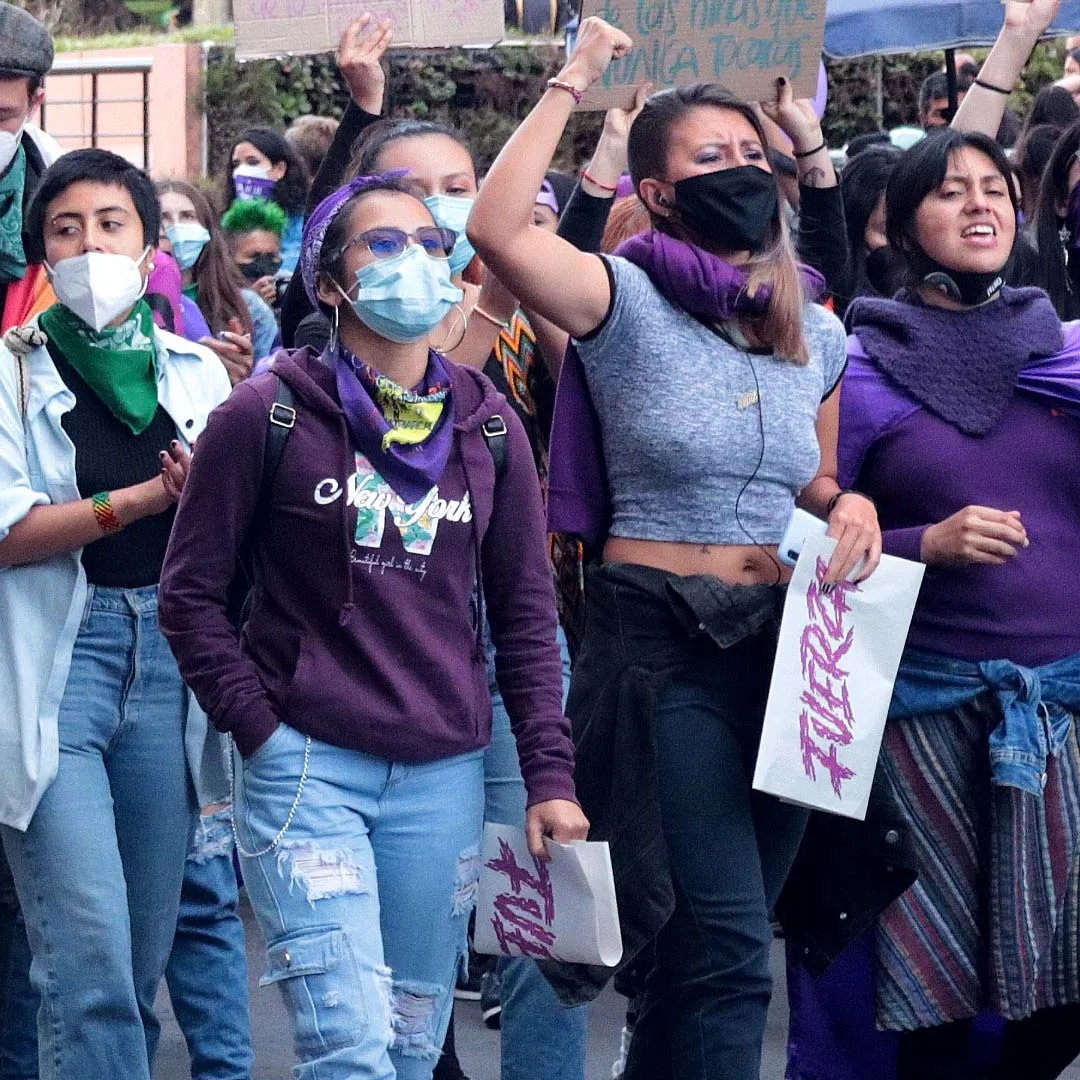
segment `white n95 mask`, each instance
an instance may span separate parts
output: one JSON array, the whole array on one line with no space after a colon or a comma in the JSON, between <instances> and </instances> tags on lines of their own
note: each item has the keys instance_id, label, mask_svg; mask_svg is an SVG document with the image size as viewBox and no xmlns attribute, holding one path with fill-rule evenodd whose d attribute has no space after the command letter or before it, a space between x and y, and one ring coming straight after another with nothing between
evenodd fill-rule
<instances>
[{"instance_id":1,"label":"white n95 mask","mask_svg":"<svg viewBox=\"0 0 1080 1080\"><path fill-rule=\"evenodd\" d=\"M98 332L136 303L145 292L147 284L139 268L151 249L147 246L138 262L126 255L98 252L91 252L59 261L55 267L45 263L57 298L86 324Z\"/></svg>"}]
</instances>

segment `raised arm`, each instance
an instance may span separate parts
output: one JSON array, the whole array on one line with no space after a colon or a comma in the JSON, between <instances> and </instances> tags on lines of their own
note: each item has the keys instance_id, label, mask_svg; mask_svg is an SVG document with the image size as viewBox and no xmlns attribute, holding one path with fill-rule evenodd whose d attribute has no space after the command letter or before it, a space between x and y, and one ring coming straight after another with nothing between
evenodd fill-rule
<instances>
[{"instance_id":1,"label":"raised arm","mask_svg":"<svg viewBox=\"0 0 1080 1080\"><path fill-rule=\"evenodd\" d=\"M526 309L536 311L573 336L585 335L602 323L610 304L610 286L605 268L598 257L580 252L565 240L531 224L535 198L576 101L569 90L551 87L504 147L485 180L469 218L468 234L481 258ZM583 21L574 54L555 79L582 94L603 74L613 57L623 56L632 44L629 37L598 18Z\"/></svg>"},{"instance_id":2,"label":"raised arm","mask_svg":"<svg viewBox=\"0 0 1080 1080\"><path fill-rule=\"evenodd\" d=\"M1031 0L1031 3L1009 2L1005 4L1005 21L997 40L981 69L977 80L968 91L951 124L957 130L982 132L993 139L997 134L1008 99L1036 44L1058 13L1061 0Z\"/></svg>"}]
</instances>

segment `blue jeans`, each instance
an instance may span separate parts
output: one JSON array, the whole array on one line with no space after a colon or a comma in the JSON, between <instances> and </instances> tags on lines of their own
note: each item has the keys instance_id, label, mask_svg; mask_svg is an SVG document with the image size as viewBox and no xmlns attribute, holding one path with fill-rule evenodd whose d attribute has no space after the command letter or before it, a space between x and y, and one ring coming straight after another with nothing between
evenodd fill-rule
<instances>
[{"instance_id":1,"label":"blue jeans","mask_svg":"<svg viewBox=\"0 0 1080 1080\"><path fill-rule=\"evenodd\" d=\"M187 694L170 650L158 628L156 587L131 590L90 588L59 715L59 770L24 833L7 827L0 829L26 923L32 956L31 981L42 997L38 1018L39 1066L42 1080L85 1080L89 1077L122 1077L126 1080L148 1080L160 1033L153 1002L172 945L186 854L197 808L183 750Z\"/></svg>"},{"instance_id":2,"label":"blue jeans","mask_svg":"<svg viewBox=\"0 0 1080 1080\"><path fill-rule=\"evenodd\" d=\"M29 979L31 959L25 926L17 900L9 867L0 847L0 1080L36 1080L38 1073L36 1019L40 998Z\"/></svg>"},{"instance_id":3,"label":"blue jeans","mask_svg":"<svg viewBox=\"0 0 1080 1080\"><path fill-rule=\"evenodd\" d=\"M252 1046L244 927L238 914L239 892L233 858L232 810L230 806L200 817L185 867L176 934L165 974L173 1009L186 1041L191 1061L192 1080L250 1080L254 1060Z\"/></svg>"},{"instance_id":4,"label":"blue jeans","mask_svg":"<svg viewBox=\"0 0 1080 1080\"><path fill-rule=\"evenodd\" d=\"M467 926L478 888L483 800L482 751L427 763L403 765L312 740L281 724L262 747L239 766L234 796L243 869L249 897L267 943L267 969L259 985L279 984L293 1021L299 1080L430 1080L450 1018L453 986L467 947ZM271 845L289 822L276 848Z\"/></svg>"},{"instance_id":5,"label":"blue jeans","mask_svg":"<svg viewBox=\"0 0 1080 1080\"><path fill-rule=\"evenodd\" d=\"M534 960L519 958L499 961L501 984L501 1080L584 1080L588 1025L587 1007L566 1008L561 1005ZM525 828L526 793L510 722L495 676L494 647L488 643L488 675L493 707L492 740L484 756L485 821ZM569 686L570 662L565 635L560 627L558 635L563 658L564 701Z\"/></svg>"},{"instance_id":6,"label":"blue jeans","mask_svg":"<svg viewBox=\"0 0 1080 1080\"><path fill-rule=\"evenodd\" d=\"M769 956L773 936L770 915L803 835L807 812L750 789L775 647L769 635L761 634L709 654L708 668L674 676L656 702L653 725L662 826L675 892L675 911L655 941L655 963L647 979L625 1073L627 1080L757 1080L771 988Z\"/></svg>"}]
</instances>

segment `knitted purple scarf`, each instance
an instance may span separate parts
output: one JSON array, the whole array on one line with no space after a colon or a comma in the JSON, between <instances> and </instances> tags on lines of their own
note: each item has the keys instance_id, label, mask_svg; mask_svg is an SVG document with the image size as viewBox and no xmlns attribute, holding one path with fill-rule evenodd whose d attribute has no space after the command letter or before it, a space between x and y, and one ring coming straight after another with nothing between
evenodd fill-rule
<instances>
[{"instance_id":1,"label":"knitted purple scarf","mask_svg":"<svg viewBox=\"0 0 1080 1080\"><path fill-rule=\"evenodd\" d=\"M1021 372L1031 364L1060 353L1066 343L1061 322L1046 294L1037 288L1003 289L995 301L964 311L951 311L927 305L911 290L902 291L895 300L860 298L849 308L849 324L870 361L923 407L967 435L982 436L992 429L1012 399Z\"/></svg>"}]
</instances>

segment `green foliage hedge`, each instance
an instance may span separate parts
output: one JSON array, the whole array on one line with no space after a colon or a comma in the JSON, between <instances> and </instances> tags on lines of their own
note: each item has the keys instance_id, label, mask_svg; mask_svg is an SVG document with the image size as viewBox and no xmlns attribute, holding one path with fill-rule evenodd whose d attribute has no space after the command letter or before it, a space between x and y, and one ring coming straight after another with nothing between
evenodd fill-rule
<instances>
[{"instance_id":1,"label":"green foliage hedge","mask_svg":"<svg viewBox=\"0 0 1080 1080\"><path fill-rule=\"evenodd\" d=\"M542 93L544 81L559 68L563 51L555 44L497 48L486 51L397 52L389 59L389 115L431 119L450 124L465 133L482 168L486 168L516 126ZM258 124L282 127L306 113L340 116L348 100L331 54L237 64L230 45L217 45L210 51L203 98L210 136L209 163L213 175L223 171L232 146L243 129ZM919 86L927 74L941 67L941 54L919 54L829 64L830 100L824 127L830 146L842 145L855 135L878 129L876 79L880 65L883 82L882 100L884 128L916 123ZM1022 112L1039 88L1061 75L1064 45L1048 44L1038 47L1010 104ZM576 114L560 146L557 165L568 169L586 160L599 134L602 117L598 114Z\"/></svg>"}]
</instances>

